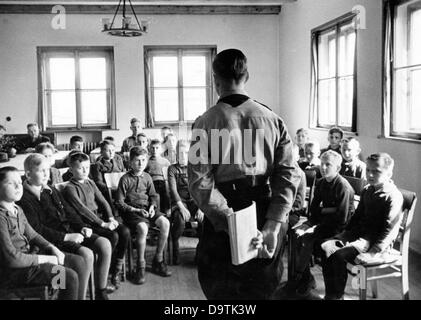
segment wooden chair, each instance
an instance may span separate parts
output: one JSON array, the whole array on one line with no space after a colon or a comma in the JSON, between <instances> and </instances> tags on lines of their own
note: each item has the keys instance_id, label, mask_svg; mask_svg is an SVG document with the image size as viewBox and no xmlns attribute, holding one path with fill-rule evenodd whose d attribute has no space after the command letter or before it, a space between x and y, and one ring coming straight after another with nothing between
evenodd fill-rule
<instances>
[{"instance_id":1,"label":"wooden chair","mask_svg":"<svg viewBox=\"0 0 421 320\"><path fill-rule=\"evenodd\" d=\"M367 290L367 282L371 280L373 297L377 298L378 294L377 287L377 280L386 278L397 277L401 278L402 292L402 300L409 300L409 286L408 263L410 232L411 225L417 200L416 193L401 189L403 197L402 215L402 220L399 232L392 249L383 254L379 258L362 265L363 264L347 263L347 270L358 278L354 279L358 281L359 291L359 296L360 300L366 300ZM379 268L390 272L379 275L375 274ZM396 245L399 248L395 249Z\"/></svg>"}]
</instances>

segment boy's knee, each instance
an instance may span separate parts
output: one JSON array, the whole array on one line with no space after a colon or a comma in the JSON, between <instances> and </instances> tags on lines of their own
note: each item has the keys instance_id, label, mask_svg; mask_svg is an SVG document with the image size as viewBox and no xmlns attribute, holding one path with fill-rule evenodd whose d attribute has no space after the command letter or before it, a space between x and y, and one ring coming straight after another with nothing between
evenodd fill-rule
<instances>
[{"instance_id":1,"label":"boy's knee","mask_svg":"<svg viewBox=\"0 0 421 320\"><path fill-rule=\"evenodd\" d=\"M156 221L156 223L162 232L168 232L169 230L170 224L168 219L163 216L160 216Z\"/></svg>"},{"instance_id":2,"label":"boy's knee","mask_svg":"<svg viewBox=\"0 0 421 320\"><path fill-rule=\"evenodd\" d=\"M94 257L93 251L86 247L81 247L78 252L83 258L84 259L87 266L90 267L93 265Z\"/></svg>"},{"instance_id":3,"label":"boy's knee","mask_svg":"<svg viewBox=\"0 0 421 320\"><path fill-rule=\"evenodd\" d=\"M148 225L145 223L141 222L136 225L137 236L141 238L146 238L146 236L148 232Z\"/></svg>"},{"instance_id":4,"label":"boy's knee","mask_svg":"<svg viewBox=\"0 0 421 320\"><path fill-rule=\"evenodd\" d=\"M123 239L128 240L130 240L131 236L130 229L123 225L120 225L120 235Z\"/></svg>"},{"instance_id":5,"label":"boy's knee","mask_svg":"<svg viewBox=\"0 0 421 320\"><path fill-rule=\"evenodd\" d=\"M112 249L111 243L110 242L107 238L103 237L99 237L95 242L95 246L100 253L104 255L111 255Z\"/></svg>"}]
</instances>

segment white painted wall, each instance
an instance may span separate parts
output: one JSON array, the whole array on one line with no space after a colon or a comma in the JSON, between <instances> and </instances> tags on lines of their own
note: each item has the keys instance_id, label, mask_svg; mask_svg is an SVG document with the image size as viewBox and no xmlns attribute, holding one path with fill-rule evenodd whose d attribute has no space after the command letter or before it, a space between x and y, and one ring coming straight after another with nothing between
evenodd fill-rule
<instances>
[{"instance_id":1,"label":"white painted wall","mask_svg":"<svg viewBox=\"0 0 421 320\"><path fill-rule=\"evenodd\" d=\"M37 67L36 46L90 46L101 45L114 46L117 117L117 126L119 130L103 132L103 136L112 135L119 141L131 134L129 120L133 117L139 117L144 121L144 80L143 45L216 45L218 51L234 47L243 50L249 60L251 78L248 87L250 96L278 110L279 100L279 21L276 15L162 15L141 17L151 20L150 31L146 36L131 39L108 36L100 33L102 15L66 15L66 30L55 30L50 26L53 15L17 14L12 15L2 14L0 18L0 73L2 77L0 84L0 124L6 124L9 133L24 133L28 122L37 121L38 96L37 87ZM159 136L159 132L148 130L149 135ZM6 116L12 117L12 121L5 123Z\"/></svg>"},{"instance_id":2,"label":"white painted wall","mask_svg":"<svg viewBox=\"0 0 421 320\"><path fill-rule=\"evenodd\" d=\"M396 161L394 179L399 187L415 191L421 197L421 171L419 163L421 156L421 144L389 140L378 138L381 133L382 117L382 0L300 0L284 6L280 16L280 87L281 115L286 121L291 131L304 127L308 127L309 119L310 73L310 38L311 30L352 10L355 5L363 5L366 10L366 29L358 32L358 138L362 144L364 156L377 151L389 152ZM421 205L419 204L414 218L411 240L411 247L421 253ZM327 131L311 130L310 135L322 142L322 146L326 144Z\"/></svg>"}]
</instances>

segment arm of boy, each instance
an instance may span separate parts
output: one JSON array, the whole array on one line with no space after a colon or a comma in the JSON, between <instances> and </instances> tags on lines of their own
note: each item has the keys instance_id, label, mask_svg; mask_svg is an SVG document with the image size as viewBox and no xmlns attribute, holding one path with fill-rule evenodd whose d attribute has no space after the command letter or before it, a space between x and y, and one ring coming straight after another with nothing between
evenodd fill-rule
<instances>
[{"instance_id":1,"label":"arm of boy","mask_svg":"<svg viewBox=\"0 0 421 320\"><path fill-rule=\"evenodd\" d=\"M179 209L181 214L182 214L184 221L188 222L190 220L191 216L190 212L189 211L184 205L182 201L181 200L177 202L177 205Z\"/></svg>"},{"instance_id":2,"label":"arm of boy","mask_svg":"<svg viewBox=\"0 0 421 320\"><path fill-rule=\"evenodd\" d=\"M65 254L56 247L55 246L51 244L48 248L49 248L52 255L57 257L58 264L60 265L64 265L65 255Z\"/></svg>"},{"instance_id":3,"label":"arm of boy","mask_svg":"<svg viewBox=\"0 0 421 320\"><path fill-rule=\"evenodd\" d=\"M103 211L110 221L112 221L109 219L114 218L114 217L112 209L110 205L101 192L94 182L91 180L87 180L90 182L93 189L94 190L95 200L99 207L102 208Z\"/></svg>"}]
</instances>

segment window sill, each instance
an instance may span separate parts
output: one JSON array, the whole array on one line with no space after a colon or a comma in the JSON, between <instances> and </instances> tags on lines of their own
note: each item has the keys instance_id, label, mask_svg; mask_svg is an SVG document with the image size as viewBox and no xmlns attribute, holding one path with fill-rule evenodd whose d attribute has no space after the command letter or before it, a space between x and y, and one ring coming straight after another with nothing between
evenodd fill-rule
<instances>
[{"instance_id":1,"label":"window sill","mask_svg":"<svg viewBox=\"0 0 421 320\"><path fill-rule=\"evenodd\" d=\"M79 128L81 129L75 128L69 128L67 129L63 128L59 128L55 129L51 128L44 131L42 132L51 133L57 133L76 132L93 132L112 131L119 131L119 129L107 128Z\"/></svg>"},{"instance_id":2,"label":"window sill","mask_svg":"<svg viewBox=\"0 0 421 320\"><path fill-rule=\"evenodd\" d=\"M318 127L310 127L309 129L311 130L327 132L331 129L328 128ZM344 129L344 135L354 137L359 136L358 132L345 131Z\"/></svg>"},{"instance_id":3,"label":"window sill","mask_svg":"<svg viewBox=\"0 0 421 320\"><path fill-rule=\"evenodd\" d=\"M421 144L421 140L410 138L399 137L393 136L380 135L379 134L378 139L389 140L400 142L405 142L417 144Z\"/></svg>"}]
</instances>

